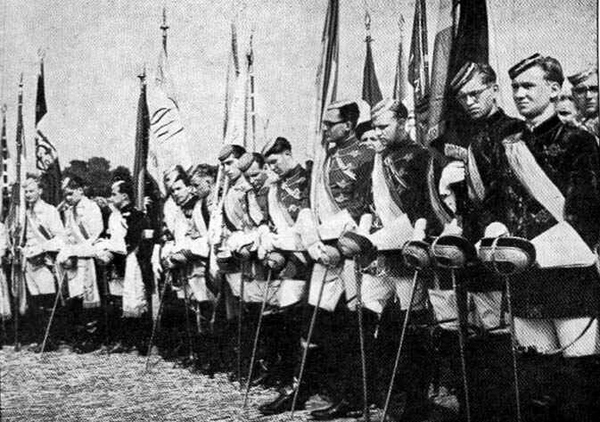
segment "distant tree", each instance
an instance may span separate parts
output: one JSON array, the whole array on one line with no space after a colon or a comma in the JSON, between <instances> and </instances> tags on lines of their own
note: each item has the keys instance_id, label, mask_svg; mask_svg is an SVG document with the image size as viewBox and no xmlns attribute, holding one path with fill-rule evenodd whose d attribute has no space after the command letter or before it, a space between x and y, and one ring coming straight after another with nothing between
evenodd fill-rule
<instances>
[{"instance_id":1,"label":"distant tree","mask_svg":"<svg viewBox=\"0 0 600 422\"><path fill-rule=\"evenodd\" d=\"M132 175L130 169L124 166L119 166L112 170L112 178L111 178L113 182L117 180L122 180L131 182L132 180Z\"/></svg>"},{"instance_id":2,"label":"distant tree","mask_svg":"<svg viewBox=\"0 0 600 422\"><path fill-rule=\"evenodd\" d=\"M110 161L102 157L91 157L88 161L78 160L72 160L69 164L69 166L65 168L63 173L65 177L72 175L76 175L82 179L86 186L85 193L91 197L106 197L110 196L110 188L115 176L122 178L127 178L131 181L131 172L126 166L119 166L111 170L110 165Z\"/></svg>"}]
</instances>

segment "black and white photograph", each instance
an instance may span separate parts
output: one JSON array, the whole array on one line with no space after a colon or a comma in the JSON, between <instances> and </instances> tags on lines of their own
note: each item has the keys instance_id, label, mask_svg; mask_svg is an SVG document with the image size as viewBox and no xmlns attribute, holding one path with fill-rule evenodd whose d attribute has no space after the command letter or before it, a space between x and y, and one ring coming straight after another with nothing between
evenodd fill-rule
<instances>
[{"instance_id":1,"label":"black and white photograph","mask_svg":"<svg viewBox=\"0 0 600 422\"><path fill-rule=\"evenodd\" d=\"M599 3L593 0L0 0L0 421L121 422L203 421L262 422L599 422L600 416L600 114L598 106Z\"/></svg>"}]
</instances>

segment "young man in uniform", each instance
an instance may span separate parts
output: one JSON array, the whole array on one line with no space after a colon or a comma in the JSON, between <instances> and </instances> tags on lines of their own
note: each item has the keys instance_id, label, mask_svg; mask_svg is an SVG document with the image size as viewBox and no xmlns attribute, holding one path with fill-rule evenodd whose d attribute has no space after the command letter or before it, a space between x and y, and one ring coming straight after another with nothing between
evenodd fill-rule
<instances>
[{"instance_id":1,"label":"young man in uniform","mask_svg":"<svg viewBox=\"0 0 600 422\"><path fill-rule=\"evenodd\" d=\"M315 260L309 292L309 305L320 308L314 338L310 341L321 347L325 361L321 367L328 384L326 393L332 398L331 406L310 412L315 419L326 420L347 416L351 412L362 408L361 388L362 384L360 356L360 347L357 323L357 282L355 271L356 262L351 259L343 260L332 268L328 268L329 257L325 244L333 245L344 232L355 230L364 214L368 214L371 201L371 176L373 169L374 151L368 144L362 143L356 138L355 130L360 114L358 103L351 101L339 101L329 105L323 118L324 143L323 147L324 160L314 166L311 189L312 209L316 218L315 224L319 232L305 242L310 256ZM323 292L320 302L319 295L322 286Z\"/></svg>"},{"instance_id":2,"label":"young man in uniform","mask_svg":"<svg viewBox=\"0 0 600 422\"><path fill-rule=\"evenodd\" d=\"M522 120L507 116L499 106L497 97L499 90L496 73L488 64L466 62L451 81L451 89L462 112L462 126L458 135L464 142L463 146L445 144L446 153L453 158L443 171L439 186L441 195L453 213L460 214L467 238L474 244L483 237L485 227L492 222L492 216L497 206L498 197L495 193L502 179L499 174L500 168L496 163L503 157L502 140L524 128ZM505 329L501 331L503 294L503 281L482 266L475 266L464 276L468 293L467 306L470 311L469 322L478 329L478 335L471 336L467 343L467 374L472 418L476 420L512 420L511 411L512 376L510 356L510 339ZM458 354L456 339L448 338L448 344L454 351L453 356ZM464 198L459 198L461 188L466 186ZM462 201L462 209L458 209L456 201ZM454 366L459 369L459 364L455 361ZM497 375L490 377L491 372Z\"/></svg>"},{"instance_id":3,"label":"young man in uniform","mask_svg":"<svg viewBox=\"0 0 600 422\"><path fill-rule=\"evenodd\" d=\"M148 312L147 282L151 279L150 258L150 250L151 244L144 242L144 230L148 229L149 225L144 214L133 206L134 191L131 182L120 180L112 184L110 200L113 210L109 218L108 238L99 240L95 245L96 258L105 264L111 263L114 267L109 282L109 290L111 295L121 297L121 314L118 318L114 332L117 343L112 349L112 353L128 351L142 354L146 352L146 341L149 334L150 322Z\"/></svg>"},{"instance_id":4,"label":"young man in uniform","mask_svg":"<svg viewBox=\"0 0 600 422\"><path fill-rule=\"evenodd\" d=\"M101 287L97 276L93 245L104 230L102 215L100 209L96 203L85 196L83 182L78 176L67 177L63 182L64 207L62 207L62 215L66 233L66 243L57 256L57 260L61 267L60 277L67 283L69 295L71 317L76 323L80 332L76 339L75 350L82 352L88 352L95 349L101 340L99 336L102 330L99 326L101 320Z\"/></svg>"},{"instance_id":5,"label":"young man in uniform","mask_svg":"<svg viewBox=\"0 0 600 422\"><path fill-rule=\"evenodd\" d=\"M598 138L600 137L600 120L598 103L599 99L598 86L598 70L595 65L567 78L572 85L572 94L579 116L579 120L583 127Z\"/></svg>"},{"instance_id":6,"label":"young man in uniform","mask_svg":"<svg viewBox=\"0 0 600 422\"><path fill-rule=\"evenodd\" d=\"M394 400L388 414L388 420L421 420L427 415L428 403L428 393L431 371L428 333L417 325L430 323L424 274L417 283L413 300L410 304L413 272L404 267L400 252L405 243L412 238L416 220L423 218L433 224L434 217L430 208L427 193L427 168L430 154L423 146L411 140L405 129L408 112L400 101L387 99L375 105L372 110L372 122L377 141L376 152L372 177L375 218L370 239L379 251L372 266L374 271L363 277L371 281L363 284L363 301L367 312L380 316L378 336L376 342L378 362L384 362L381 366L372 362L374 385L380 388L378 401L383 407L400 336L400 329L409 307L413 310L410 317L412 327L407 337L404 350L406 354L396 380ZM398 407L400 390L406 392L406 401L403 409Z\"/></svg>"},{"instance_id":7,"label":"young man in uniform","mask_svg":"<svg viewBox=\"0 0 600 422\"><path fill-rule=\"evenodd\" d=\"M23 256L25 260L25 279L27 291L22 290L22 294L28 294L30 312L24 325L32 336L32 340L39 343L33 345L32 351L40 351L45 325L49 317L54 302L57 285L55 266L56 253L63 247L65 239L65 231L58 212L56 208L41 199L42 190L39 178L33 175L28 175L23 186L26 206L25 237L25 244L23 248ZM56 345L51 342L48 346L53 349Z\"/></svg>"},{"instance_id":8,"label":"young man in uniform","mask_svg":"<svg viewBox=\"0 0 600 422\"><path fill-rule=\"evenodd\" d=\"M599 158L596 140L590 133L560 121L555 113L554 102L559 95L564 78L561 66L556 59L535 54L518 63L509 70L515 103L519 112L525 119L526 129L505 139L503 162L493 163L502 169L502 179L498 186L497 220L505 224L509 234L531 240L536 248L537 266L511 279L516 336L519 347L529 352L519 358L519 369L522 374L523 399L527 418L534 409L545 409L538 420L593 421L598 419L598 389L600 342L598 331L598 315L600 303L600 287L595 262L597 256L589 249L597 246L600 229Z\"/></svg>"}]
</instances>

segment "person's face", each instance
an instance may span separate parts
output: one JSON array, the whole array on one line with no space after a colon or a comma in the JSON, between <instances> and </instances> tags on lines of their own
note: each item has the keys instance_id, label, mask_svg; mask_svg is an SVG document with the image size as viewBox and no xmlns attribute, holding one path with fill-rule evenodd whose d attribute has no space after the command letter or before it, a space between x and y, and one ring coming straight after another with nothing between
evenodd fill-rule
<instances>
[{"instance_id":1,"label":"person's face","mask_svg":"<svg viewBox=\"0 0 600 422\"><path fill-rule=\"evenodd\" d=\"M121 209L125 206L127 199L127 195L123 193L121 193L118 184L114 184L111 188L111 195L109 201L115 208L120 210Z\"/></svg>"},{"instance_id":2,"label":"person's face","mask_svg":"<svg viewBox=\"0 0 600 422\"><path fill-rule=\"evenodd\" d=\"M365 132L361 136L360 140L363 144L364 143L376 146L377 143L378 145L377 136L374 130L369 130Z\"/></svg>"},{"instance_id":3,"label":"person's face","mask_svg":"<svg viewBox=\"0 0 600 422\"><path fill-rule=\"evenodd\" d=\"M386 110L373 119L373 123L374 131L381 146L384 149L395 143L400 143L406 139L405 124L405 119L397 120L395 114L390 110Z\"/></svg>"},{"instance_id":4,"label":"person's face","mask_svg":"<svg viewBox=\"0 0 600 422\"><path fill-rule=\"evenodd\" d=\"M196 196L202 199L206 197L211 193L213 181L210 176L193 176L190 181L192 187L195 192Z\"/></svg>"},{"instance_id":5,"label":"person's face","mask_svg":"<svg viewBox=\"0 0 600 422\"><path fill-rule=\"evenodd\" d=\"M31 179L27 179L24 188L24 194L25 200L28 205L32 205L36 203L39 199L41 195L42 190L36 181Z\"/></svg>"},{"instance_id":6,"label":"person's face","mask_svg":"<svg viewBox=\"0 0 600 422\"><path fill-rule=\"evenodd\" d=\"M496 98L498 87L496 84L484 84L482 80L482 75L478 74L472 78L457 92L456 97L458 102L471 119L476 120L488 117L495 110Z\"/></svg>"},{"instance_id":7,"label":"person's face","mask_svg":"<svg viewBox=\"0 0 600 422\"><path fill-rule=\"evenodd\" d=\"M223 168L224 174L228 177L230 181L235 181L240 177L241 173L238 167L238 158L236 158L232 155L229 155L223 162Z\"/></svg>"},{"instance_id":8,"label":"person's face","mask_svg":"<svg viewBox=\"0 0 600 422\"><path fill-rule=\"evenodd\" d=\"M83 189L81 188L72 189L67 187L68 188L65 188L63 193L64 199L65 201L68 205L73 206L79 203L79 202L83 196Z\"/></svg>"},{"instance_id":9,"label":"person's face","mask_svg":"<svg viewBox=\"0 0 600 422\"><path fill-rule=\"evenodd\" d=\"M598 116L598 99L599 95L598 90L598 73L593 73L585 80L573 87L572 91L574 100L578 110L585 117L594 117Z\"/></svg>"},{"instance_id":10,"label":"person's face","mask_svg":"<svg viewBox=\"0 0 600 422\"><path fill-rule=\"evenodd\" d=\"M184 182L180 179L179 179L173 183L172 188L172 197L176 204L180 206L186 203L190 197L192 193L192 189L190 186L186 186Z\"/></svg>"},{"instance_id":11,"label":"person's face","mask_svg":"<svg viewBox=\"0 0 600 422\"><path fill-rule=\"evenodd\" d=\"M323 129L325 141L328 142L338 143L346 139L351 131L351 123L343 120L338 109L328 109L325 114L323 120Z\"/></svg>"},{"instance_id":12,"label":"person's face","mask_svg":"<svg viewBox=\"0 0 600 422\"><path fill-rule=\"evenodd\" d=\"M518 111L523 116L530 119L540 115L547 109L560 93L560 85L556 82L547 81L544 76L544 71L538 66L533 66L520 74L513 79L512 84L513 98Z\"/></svg>"},{"instance_id":13,"label":"person's face","mask_svg":"<svg viewBox=\"0 0 600 422\"><path fill-rule=\"evenodd\" d=\"M261 169L255 160L250 167L246 170L244 174L248 181L251 185L256 191L260 190L264 184L266 180L266 176L265 169Z\"/></svg>"},{"instance_id":14,"label":"person's face","mask_svg":"<svg viewBox=\"0 0 600 422\"><path fill-rule=\"evenodd\" d=\"M276 154L271 154L265 158L266 163L273 172L278 176L284 175L293 169L293 159L290 151L286 151Z\"/></svg>"},{"instance_id":15,"label":"person's face","mask_svg":"<svg viewBox=\"0 0 600 422\"><path fill-rule=\"evenodd\" d=\"M564 123L574 123L577 118L577 111L573 102L573 101L568 98L566 98L558 101L556 105L556 112L560 120Z\"/></svg>"},{"instance_id":16,"label":"person's face","mask_svg":"<svg viewBox=\"0 0 600 422\"><path fill-rule=\"evenodd\" d=\"M172 188L173 182L176 178L177 176L177 172L175 171L169 171L171 172L166 173L164 177L164 183L167 191L170 192L171 188Z\"/></svg>"}]
</instances>

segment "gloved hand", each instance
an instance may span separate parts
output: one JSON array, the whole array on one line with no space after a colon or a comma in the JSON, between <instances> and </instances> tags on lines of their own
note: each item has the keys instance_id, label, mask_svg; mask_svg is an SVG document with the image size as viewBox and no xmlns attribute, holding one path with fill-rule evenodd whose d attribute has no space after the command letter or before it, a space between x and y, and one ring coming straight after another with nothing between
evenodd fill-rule
<instances>
[{"instance_id":1,"label":"gloved hand","mask_svg":"<svg viewBox=\"0 0 600 422\"><path fill-rule=\"evenodd\" d=\"M160 249L161 249L160 245L156 244L157 245L154 245L151 259L151 263L152 269L155 279L160 279L161 276L163 271L163 268L161 264L160 255Z\"/></svg>"},{"instance_id":2,"label":"gloved hand","mask_svg":"<svg viewBox=\"0 0 600 422\"><path fill-rule=\"evenodd\" d=\"M449 195L451 192L450 185L464 181L466 172L465 167L465 163L457 160L449 163L442 171L439 183L439 191L440 195L445 196Z\"/></svg>"}]
</instances>

